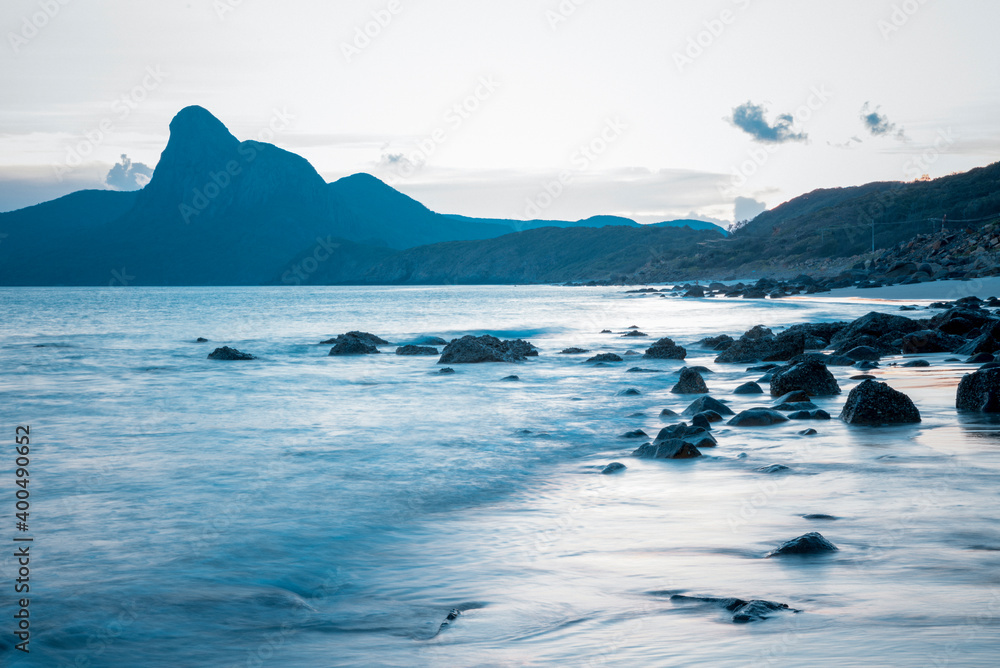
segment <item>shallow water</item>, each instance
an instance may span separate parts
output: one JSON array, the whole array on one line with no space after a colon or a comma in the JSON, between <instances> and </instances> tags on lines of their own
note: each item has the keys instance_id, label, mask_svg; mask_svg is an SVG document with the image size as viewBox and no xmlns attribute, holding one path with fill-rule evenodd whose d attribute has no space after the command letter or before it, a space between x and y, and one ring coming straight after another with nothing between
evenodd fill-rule
<instances>
[{"instance_id":1,"label":"shallow water","mask_svg":"<svg viewBox=\"0 0 1000 668\"><path fill-rule=\"evenodd\" d=\"M627 294L616 288L492 287L419 288L0 289L0 402L10 443L17 423L32 427L32 637L30 658L13 650L11 613L0 616L0 655L4 666L280 666L995 665L1000 642L999 424L954 411L954 388L969 367L932 354L930 369L884 369L873 372L913 398L924 418L920 426L859 428L834 421L747 429L716 425L720 445L695 462L649 461L628 457L640 443L619 436L635 428L656 434L662 408L681 410L691 401L670 393L680 362L633 360L601 369L557 352L569 346L625 353L666 335L687 346L704 336L821 320L853 319L871 310L895 311L898 305L811 300L767 301L685 300ZM376 333L393 342L484 333L529 338L542 352L520 365L456 365L456 375L441 376L434 357L331 358L319 341L353 328ZM672 593L776 600L797 609L759 623L736 626L721 609L670 601ZM736 409L770 404L770 397L731 395L733 387L757 377L742 365L715 365L709 352L692 350L687 363L710 366L709 389ZM817 529L841 549L827 558L763 559L780 542ZM844 394L816 402L836 417L857 372L833 367ZM205 357L218 344L258 354L255 362L219 363ZM13 514L12 448L5 448L3 495ZM629 466L620 476L597 475L612 460ZM637 324L651 339L624 339L618 334ZM776 462L792 469L768 476L755 470ZM0 578L13 581L12 558L4 556ZM4 584L3 608L13 611L12 586ZM663 371L657 374L625 373L632 365ZM795 433L811 425L821 433L807 438ZM809 513L830 514L835 520L805 520ZM442 630L451 609L464 612ZM641 396L617 396L632 386ZM499 382L514 372L521 382Z\"/></svg>"}]
</instances>

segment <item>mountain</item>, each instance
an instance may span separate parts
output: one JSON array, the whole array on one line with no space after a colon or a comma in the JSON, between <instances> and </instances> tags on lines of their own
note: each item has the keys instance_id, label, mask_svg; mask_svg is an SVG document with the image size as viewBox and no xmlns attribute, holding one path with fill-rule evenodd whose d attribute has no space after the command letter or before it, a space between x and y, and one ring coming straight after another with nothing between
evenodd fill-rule
<instances>
[{"instance_id":1,"label":"mountain","mask_svg":"<svg viewBox=\"0 0 1000 668\"><path fill-rule=\"evenodd\" d=\"M211 113L196 105L181 110L170 123L170 137L148 185L139 192L85 191L0 216L0 285L101 285L126 283L140 285L253 285L269 282L303 281L294 270L298 261L311 266L316 257L337 257L325 269L331 282L347 282L396 251L448 241L483 240L507 235L522 227L591 227L611 224L637 226L633 220L602 216L577 222L485 220L436 213L369 174L356 174L328 184L304 158L267 143L239 140ZM336 243L336 252L324 249Z\"/></svg>"}]
</instances>

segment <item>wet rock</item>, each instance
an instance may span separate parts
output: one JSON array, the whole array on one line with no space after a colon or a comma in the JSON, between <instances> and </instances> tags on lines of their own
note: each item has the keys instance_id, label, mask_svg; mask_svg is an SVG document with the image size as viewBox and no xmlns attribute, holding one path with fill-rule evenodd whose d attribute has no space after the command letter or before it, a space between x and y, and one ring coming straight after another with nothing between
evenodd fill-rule
<instances>
[{"instance_id":1,"label":"wet rock","mask_svg":"<svg viewBox=\"0 0 1000 668\"><path fill-rule=\"evenodd\" d=\"M798 432L797 433L802 436L810 436L818 434L817 429L809 428Z\"/></svg>"},{"instance_id":2,"label":"wet rock","mask_svg":"<svg viewBox=\"0 0 1000 668\"><path fill-rule=\"evenodd\" d=\"M440 337L432 336L423 336L413 342L413 345L435 347L446 346L449 342Z\"/></svg>"},{"instance_id":3,"label":"wet rock","mask_svg":"<svg viewBox=\"0 0 1000 668\"><path fill-rule=\"evenodd\" d=\"M663 373L663 370L648 369L637 367L633 367L629 369L628 368L627 373Z\"/></svg>"},{"instance_id":4,"label":"wet rock","mask_svg":"<svg viewBox=\"0 0 1000 668\"><path fill-rule=\"evenodd\" d=\"M877 361L881 359L881 355L879 351L869 346L858 346L845 353L845 356L855 361Z\"/></svg>"},{"instance_id":5,"label":"wet rock","mask_svg":"<svg viewBox=\"0 0 1000 668\"><path fill-rule=\"evenodd\" d=\"M702 453L692 444L679 439L672 439L655 444L648 443L641 446L632 453L635 456L640 458L661 459L689 459L701 457Z\"/></svg>"},{"instance_id":6,"label":"wet rock","mask_svg":"<svg viewBox=\"0 0 1000 668\"><path fill-rule=\"evenodd\" d=\"M704 413L699 413L691 418L691 422L692 426L699 427L709 430L711 429L711 422L706 418Z\"/></svg>"},{"instance_id":7,"label":"wet rock","mask_svg":"<svg viewBox=\"0 0 1000 668\"><path fill-rule=\"evenodd\" d=\"M501 381L508 382L515 382L520 381L520 377L516 375L510 375L501 379Z\"/></svg>"},{"instance_id":8,"label":"wet rock","mask_svg":"<svg viewBox=\"0 0 1000 668\"><path fill-rule=\"evenodd\" d=\"M640 396L641 392L633 387L617 392L617 396L629 397L636 396Z\"/></svg>"},{"instance_id":9,"label":"wet rock","mask_svg":"<svg viewBox=\"0 0 1000 668\"><path fill-rule=\"evenodd\" d=\"M791 413L787 416L791 420L831 420L831 415L823 409L814 409L812 410L802 410Z\"/></svg>"},{"instance_id":10,"label":"wet rock","mask_svg":"<svg viewBox=\"0 0 1000 668\"><path fill-rule=\"evenodd\" d=\"M621 338L636 337L648 337L648 334L642 332L637 330L631 330L624 334Z\"/></svg>"},{"instance_id":11,"label":"wet rock","mask_svg":"<svg viewBox=\"0 0 1000 668\"><path fill-rule=\"evenodd\" d=\"M705 290L700 286L692 286L682 297L689 298L705 298Z\"/></svg>"},{"instance_id":12,"label":"wet rock","mask_svg":"<svg viewBox=\"0 0 1000 668\"><path fill-rule=\"evenodd\" d=\"M733 411L723 403L711 397L707 396L698 399L693 402L683 411L683 415L690 416L710 410L715 412L722 416L734 415Z\"/></svg>"},{"instance_id":13,"label":"wet rock","mask_svg":"<svg viewBox=\"0 0 1000 668\"><path fill-rule=\"evenodd\" d=\"M768 372L779 367L783 365L773 363L766 364L748 367L746 370L748 372Z\"/></svg>"},{"instance_id":14,"label":"wet rock","mask_svg":"<svg viewBox=\"0 0 1000 668\"><path fill-rule=\"evenodd\" d=\"M990 313L975 304L975 308L970 308L966 306L957 306L949 309L943 313L936 314L931 320L931 326L936 329L947 334L963 336L975 329L980 328L990 323L993 319Z\"/></svg>"},{"instance_id":15,"label":"wet rock","mask_svg":"<svg viewBox=\"0 0 1000 668\"><path fill-rule=\"evenodd\" d=\"M396 348L395 354L407 356L435 356L439 354L439 351L435 348L427 346L407 345Z\"/></svg>"},{"instance_id":16,"label":"wet rock","mask_svg":"<svg viewBox=\"0 0 1000 668\"><path fill-rule=\"evenodd\" d=\"M681 369L677 369L674 373L682 373L686 369L696 372L703 375L712 374L716 373L712 370L704 366L691 366L689 367L685 367Z\"/></svg>"},{"instance_id":17,"label":"wet rock","mask_svg":"<svg viewBox=\"0 0 1000 668\"><path fill-rule=\"evenodd\" d=\"M568 348L561 351L560 354L572 355L573 354L584 354L590 352L590 351L586 349L571 347L573 348Z\"/></svg>"},{"instance_id":18,"label":"wet rock","mask_svg":"<svg viewBox=\"0 0 1000 668\"><path fill-rule=\"evenodd\" d=\"M889 333L899 332L905 334L921 330L923 325L911 319L901 316L874 312L870 312L847 325L831 338L831 345L839 349L844 343L864 335L878 338Z\"/></svg>"},{"instance_id":19,"label":"wet rock","mask_svg":"<svg viewBox=\"0 0 1000 668\"><path fill-rule=\"evenodd\" d=\"M875 369L880 367L879 363L875 362L867 361L859 361L853 365L860 370L870 370Z\"/></svg>"},{"instance_id":20,"label":"wet rock","mask_svg":"<svg viewBox=\"0 0 1000 668\"><path fill-rule=\"evenodd\" d=\"M761 473L772 474L791 470L790 467L783 465L777 464L773 464L768 466L757 468L756 471Z\"/></svg>"},{"instance_id":21,"label":"wet rock","mask_svg":"<svg viewBox=\"0 0 1000 668\"><path fill-rule=\"evenodd\" d=\"M810 395L802 390L793 390L775 399L775 404L810 402Z\"/></svg>"},{"instance_id":22,"label":"wet rock","mask_svg":"<svg viewBox=\"0 0 1000 668\"><path fill-rule=\"evenodd\" d=\"M613 363L622 362L625 360L620 356L613 353L602 353L587 360L588 363L598 362L599 363Z\"/></svg>"},{"instance_id":23,"label":"wet rock","mask_svg":"<svg viewBox=\"0 0 1000 668\"><path fill-rule=\"evenodd\" d=\"M661 418L672 417L680 417L680 414L670 409L665 408L661 410L660 415Z\"/></svg>"},{"instance_id":24,"label":"wet rock","mask_svg":"<svg viewBox=\"0 0 1000 668\"><path fill-rule=\"evenodd\" d=\"M344 338L358 339L367 342L373 347L380 345L388 345L389 342L376 335L366 332L352 331L345 334L342 334L332 339L322 341L320 345L335 345Z\"/></svg>"},{"instance_id":25,"label":"wet rock","mask_svg":"<svg viewBox=\"0 0 1000 668\"><path fill-rule=\"evenodd\" d=\"M962 355L974 355L978 353L995 353L1000 351L1000 322L992 322L983 326L979 336L954 351Z\"/></svg>"},{"instance_id":26,"label":"wet rock","mask_svg":"<svg viewBox=\"0 0 1000 668\"><path fill-rule=\"evenodd\" d=\"M600 332L602 334L610 334L614 333L612 331L608 329L605 329Z\"/></svg>"},{"instance_id":27,"label":"wet rock","mask_svg":"<svg viewBox=\"0 0 1000 668\"><path fill-rule=\"evenodd\" d=\"M198 337L195 342L198 343L205 343L209 340L203 337Z\"/></svg>"},{"instance_id":28,"label":"wet rock","mask_svg":"<svg viewBox=\"0 0 1000 668\"><path fill-rule=\"evenodd\" d=\"M805 335L801 332L784 332L775 336L771 330L759 324L745 333L738 341L724 351L715 359L715 363L750 363L762 361L785 361L805 352Z\"/></svg>"},{"instance_id":29,"label":"wet rock","mask_svg":"<svg viewBox=\"0 0 1000 668\"><path fill-rule=\"evenodd\" d=\"M994 362L996 358L993 354L989 353L979 353L966 359L964 363L969 364L984 364Z\"/></svg>"},{"instance_id":30,"label":"wet rock","mask_svg":"<svg viewBox=\"0 0 1000 668\"><path fill-rule=\"evenodd\" d=\"M829 354L814 352L811 353L805 353L789 360L789 364L811 361L819 362L827 366L851 366L856 362L845 355Z\"/></svg>"},{"instance_id":31,"label":"wet rock","mask_svg":"<svg viewBox=\"0 0 1000 668\"><path fill-rule=\"evenodd\" d=\"M731 336L723 334L715 337L707 337L698 342L699 346L715 351L724 351L737 342Z\"/></svg>"},{"instance_id":32,"label":"wet rock","mask_svg":"<svg viewBox=\"0 0 1000 668\"><path fill-rule=\"evenodd\" d=\"M950 335L934 330L920 330L903 336L901 350L903 354L925 354L955 351L963 346L966 342L962 337Z\"/></svg>"},{"instance_id":33,"label":"wet rock","mask_svg":"<svg viewBox=\"0 0 1000 668\"><path fill-rule=\"evenodd\" d=\"M452 374L456 373L454 369L449 367L447 367L439 370L439 374L445 375Z\"/></svg>"},{"instance_id":34,"label":"wet rock","mask_svg":"<svg viewBox=\"0 0 1000 668\"><path fill-rule=\"evenodd\" d=\"M812 521L833 521L839 519L838 517L827 514L820 514L806 514L801 516L805 519Z\"/></svg>"},{"instance_id":35,"label":"wet rock","mask_svg":"<svg viewBox=\"0 0 1000 668\"><path fill-rule=\"evenodd\" d=\"M876 380L878 377L868 374L862 374L849 377L852 380Z\"/></svg>"},{"instance_id":36,"label":"wet rock","mask_svg":"<svg viewBox=\"0 0 1000 668\"><path fill-rule=\"evenodd\" d=\"M677 603L698 604L704 604L724 610L732 615L731 619L733 623L742 624L764 621L780 612L800 612L791 608L787 604L755 599L749 600L734 598L726 598L691 596L672 594L670 600Z\"/></svg>"},{"instance_id":37,"label":"wet rock","mask_svg":"<svg viewBox=\"0 0 1000 668\"><path fill-rule=\"evenodd\" d=\"M886 384L872 380L865 380L850 392L840 417L849 424L860 425L873 425L917 423L921 421L919 412L908 396L895 390Z\"/></svg>"},{"instance_id":38,"label":"wet rock","mask_svg":"<svg viewBox=\"0 0 1000 668\"><path fill-rule=\"evenodd\" d=\"M965 375L960 382L956 394L956 408L963 411L984 412L984 408L992 410L992 405L1000 394L1000 368L980 369L973 373Z\"/></svg>"},{"instance_id":39,"label":"wet rock","mask_svg":"<svg viewBox=\"0 0 1000 668\"><path fill-rule=\"evenodd\" d=\"M669 338L662 338L656 342L649 348L645 351L645 357L655 359L682 360L686 358L686 350L682 347L676 344Z\"/></svg>"},{"instance_id":40,"label":"wet rock","mask_svg":"<svg viewBox=\"0 0 1000 668\"><path fill-rule=\"evenodd\" d=\"M603 468L601 472L602 474L607 475L619 473L627 469L625 465L619 462L612 462Z\"/></svg>"},{"instance_id":41,"label":"wet rock","mask_svg":"<svg viewBox=\"0 0 1000 668\"><path fill-rule=\"evenodd\" d=\"M772 396L780 396L795 390L801 390L812 396L826 396L839 394L841 391L834 377L823 363L812 361L798 363L778 369L773 372L770 384L770 389Z\"/></svg>"},{"instance_id":42,"label":"wet rock","mask_svg":"<svg viewBox=\"0 0 1000 668\"><path fill-rule=\"evenodd\" d=\"M758 407L743 411L728 421L728 424L732 426L749 427L773 425L789 421L784 415L772 409L762 407Z\"/></svg>"},{"instance_id":43,"label":"wet rock","mask_svg":"<svg viewBox=\"0 0 1000 668\"><path fill-rule=\"evenodd\" d=\"M334 345L329 352L329 356L348 356L359 355L378 354L379 351L374 343L369 339L355 336L351 334L344 334L336 338Z\"/></svg>"},{"instance_id":44,"label":"wet rock","mask_svg":"<svg viewBox=\"0 0 1000 668\"><path fill-rule=\"evenodd\" d=\"M226 346L220 348L216 348L213 352L208 355L208 359L224 361L244 361L257 359L254 355L242 352L236 349Z\"/></svg>"},{"instance_id":45,"label":"wet rock","mask_svg":"<svg viewBox=\"0 0 1000 668\"><path fill-rule=\"evenodd\" d=\"M786 542L766 555L767 558L779 556L794 555L806 555L821 554L836 551L839 549L818 532L810 532Z\"/></svg>"},{"instance_id":46,"label":"wet rock","mask_svg":"<svg viewBox=\"0 0 1000 668\"><path fill-rule=\"evenodd\" d=\"M622 438L631 439L644 438L648 438L648 434L640 429L638 429L633 431L627 432L622 435Z\"/></svg>"},{"instance_id":47,"label":"wet rock","mask_svg":"<svg viewBox=\"0 0 1000 668\"><path fill-rule=\"evenodd\" d=\"M717 441L713 435L705 428L681 422L661 429L653 443L654 445L664 441L679 439L691 444L699 448L704 447L716 447Z\"/></svg>"},{"instance_id":48,"label":"wet rock","mask_svg":"<svg viewBox=\"0 0 1000 668\"><path fill-rule=\"evenodd\" d=\"M723 419L721 415L717 412L713 410L708 410L695 414L692 419L696 418L700 416L705 418L709 423L719 422Z\"/></svg>"},{"instance_id":49,"label":"wet rock","mask_svg":"<svg viewBox=\"0 0 1000 668\"><path fill-rule=\"evenodd\" d=\"M748 382L739 386L734 390L734 394L744 395L755 394L762 394L765 392L757 382Z\"/></svg>"},{"instance_id":50,"label":"wet rock","mask_svg":"<svg viewBox=\"0 0 1000 668\"><path fill-rule=\"evenodd\" d=\"M799 402L786 402L774 405L772 408L778 411L788 413L788 412L807 411L818 409L818 406L810 401L801 401Z\"/></svg>"},{"instance_id":51,"label":"wet rock","mask_svg":"<svg viewBox=\"0 0 1000 668\"><path fill-rule=\"evenodd\" d=\"M708 389L700 373L691 369L686 368L681 371L680 378L676 385L670 391L675 394L708 394Z\"/></svg>"},{"instance_id":52,"label":"wet rock","mask_svg":"<svg viewBox=\"0 0 1000 668\"><path fill-rule=\"evenodd\" d=\"M522 361L528 357L537 356L537 351L531 343L520 339L503 341L490 335L483 335L478 337L467 335L448 344L442 352L439 364L464 364L498 362L512 363Z\"/></svg>"},{"instance_id":53,"label":"wet rock","mask_svg":"<svg viewBox=\"0 0 1000 668\"><path fill-rule=\"evenodd\" d=\"M929 367L930 363L926 360L919 359L921 360L912 360L904 363L900 366L904 368L920 368Z\"/></svg>"}]
</instances>

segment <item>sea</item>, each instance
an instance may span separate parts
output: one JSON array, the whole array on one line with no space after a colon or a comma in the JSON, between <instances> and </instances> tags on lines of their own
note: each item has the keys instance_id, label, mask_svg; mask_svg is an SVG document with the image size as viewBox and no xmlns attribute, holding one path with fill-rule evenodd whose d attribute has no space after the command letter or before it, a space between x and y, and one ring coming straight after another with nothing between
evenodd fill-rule
<instances>
[{"instance_id":1,"label":"sea","mask_svg":"<svg viewBox=\"0 0 1000 668\"><path fill-rule=\"evenodd\" d=\"M837 419L858 369L831 367L844 393L814 401L834 419L751 428L714 424L718 445L692 461L645 460L630 455L645 440L623 437L639 429L652 437L695 398L670 393L682 365L705 365L709 392L736 411L772 403L770 395L734 395L734 387L762 376L745 365L721 365L696 341L765 324L776 332L795 323L852 320L870 311L899 312L900 302L815 297L778 300L684 299L611 287L439 286L432 287L0 288L0 542L0 665L9 667L518 666L997 666L1000 648L1000 424L990 415L959 415L954 408L957 383L974 367L938 353L924 369L890 366L904 357L885 358L873 374L911 397L921 412L920 425L856 428ZM527 339L540 354L519 364L452 365L455 374L441 374L437 357L395 356L395 346L433 335L448 340L468 334ZM370 331L391 342L377 355L332 358L321 341L350 330ZM766 558L782 542L816 530L840 549L822 556ZM789 606L753 623L736 623L724 603L700 598L767 600ZM638 354L662 336L689 348L687 362L642 359ZM258 356L255 361L215 362L207 354L224 344ZM17 427L30 429L28 462L17 459ZM599 352L617 352L626 362L599 366L585 361ZM612 461L628 466L615 476L600 473ZM758 471L774 463L789 467L779 474ZM635 325L649 337L623 337ZM31 591L14 591L23 576ZM559 354L572 346L590 354Z\"/></svg>"}]
</instances>

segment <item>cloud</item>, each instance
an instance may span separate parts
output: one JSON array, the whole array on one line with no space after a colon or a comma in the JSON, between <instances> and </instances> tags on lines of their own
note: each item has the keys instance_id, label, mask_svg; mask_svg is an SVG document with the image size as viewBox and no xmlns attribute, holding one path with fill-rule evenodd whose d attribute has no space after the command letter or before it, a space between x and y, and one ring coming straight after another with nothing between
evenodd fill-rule
<instances>
[{"instance_id":1,"label":"cloud","mask_svg":"<svg viewBox=\"0 0 1000 668\"><path fill-rule=\"evenodd\" d=\"M899 127L894 123L890 121L886 115L879 112L880 107L871 108L870 103L866 102L861 109L860 116L866 128L872 136L878 137L887 136L891 136L900 141L908 141L904 128Z\"/></svg>"},{"instance_id":2,"label":"cloud","mask_svg":"<svg viewBox=\"0 0 1000 668\"><path fill-rule=\"evenodd\" d=\"M772 125L765 118L766 108L762 105L756 105L749 101L733 109L730 120L734 125L747 133L757 141L764 143L772 143L776 144L796 141L803 142L808 140L808 134L793 132L792 127L795 118L790 114L779 114Z\"/></svg>"},{"instance_id":3,"label":"cloud","mask_svg":"<svg viewBox=\"0 0 1000 668\"><path fill-rule=\"evenodd\" d=\"M844 142L838 143L827 141L827 144L832 147L842 149L852 149L863 142L861 138L857 136L851 136L848 140Z\"/></svg>"},{"instance_id":4,"label":"cloud","mask_svg":"<svg viewBox=\"0 0 1000 668\"><path fill-rule=\"evenodd\" d=\"M735 198L734 207L734 222L745 220L752 220L765 211L767 207L765 203L751 198L739 196Z\"/></svg>"},{"instance_id":5,"label":"cloud","mask_svg":"<svg viewBox=\"0 0 1000 668\"><path fill-rule=\"evenodd\" d=\"M105 178L105 183L110 189L124 191L132 191L141 189L148 184L153 173L153 169L141 163L133 163L126 154L122 154L120 163L114 165Z\"/></svg>"}]
</instances>

